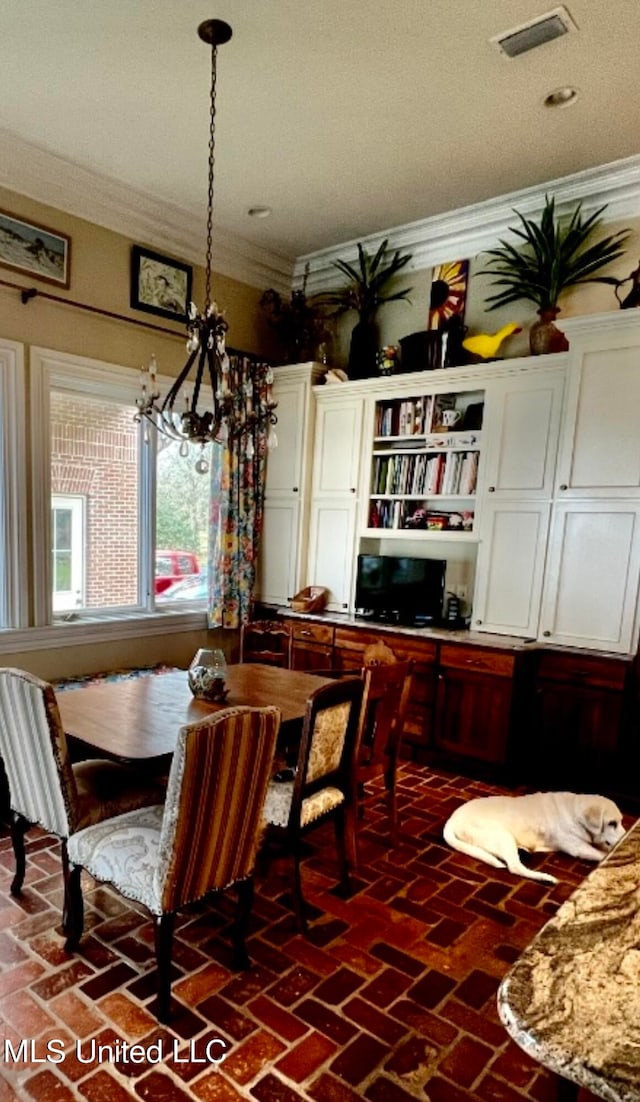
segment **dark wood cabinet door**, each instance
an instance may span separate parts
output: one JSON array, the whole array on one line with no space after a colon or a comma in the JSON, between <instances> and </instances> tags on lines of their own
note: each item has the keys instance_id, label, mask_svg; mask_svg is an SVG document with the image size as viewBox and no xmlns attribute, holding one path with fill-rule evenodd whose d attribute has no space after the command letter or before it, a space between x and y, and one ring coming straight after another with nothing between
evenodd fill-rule
<instances>
[{"instance_id":1,"label":"dark wood cabinet door","mask_svg":"<svg viewBox=\"0 0 640 1102\"><path fill-rule=\"evenodd\" d=\"M539 682L537 687L535 725L528 771L537 783L547 787L577 791L615 789L625 791L625 761L620 749L623 707L623 693L587 686L550 680ZM627 783L636 788L635 778L627 777Z\"/></svg>"},{"instance_id":2,"label":"dark wood cabinet door","mask_svg":"<svg viewBox=\"0 0 640 1102\"><path fill-rule=\"evenodd\" d=\"M434 748L452 755L468 757L499 765L506 764L512 701L512 682L509 678L474 672L458 667L441 667L438 675L434 733Z\"/></svg>"},{"instance_id":3,"label":"dark wood cabinet door","mask_svg":"<svg viewBox=\"0 0 640 1102\"><path fill-rule=\"evenodd\" d=\"M301 643L294 641L292 648L292 669L297 670L311 671L333 669L333 647L321 644Z\"/></svg>"}]
</instances>

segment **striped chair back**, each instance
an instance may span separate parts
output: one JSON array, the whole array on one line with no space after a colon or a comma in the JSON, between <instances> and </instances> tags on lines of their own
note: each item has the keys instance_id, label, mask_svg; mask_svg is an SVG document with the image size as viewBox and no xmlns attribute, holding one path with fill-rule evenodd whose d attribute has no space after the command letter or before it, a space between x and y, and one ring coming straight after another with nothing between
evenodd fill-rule
<instances>
[{"instance_id":1,"label":"striped chair back","mask_svg":"<svg viewBox=\"0 0 640 1102\"><path fill-rule=\"evenodd\" d=\"M77 791L70 760L65 732L62 726L54 691L51 685L24 671L3 667L0 671L0 750L8 780L11 808L30 823L35 823L63 838L68 837L75 827Z\"/></svg>"},{"instance_id":2,"label":"striped chair back","mask_svg":"<svg viewBox=\"0 0 640 1102\"><path fill-rule=\"evenodd\" d=\"M264 828L263 808L267 786L271 776L281 713L275 706L261 709L239 707L227 709L181 729L172 762L160 839L159 863L156 873L164 911L172 911L215 890L221 890L251 875Z\"/></svg>"}]
</instances>

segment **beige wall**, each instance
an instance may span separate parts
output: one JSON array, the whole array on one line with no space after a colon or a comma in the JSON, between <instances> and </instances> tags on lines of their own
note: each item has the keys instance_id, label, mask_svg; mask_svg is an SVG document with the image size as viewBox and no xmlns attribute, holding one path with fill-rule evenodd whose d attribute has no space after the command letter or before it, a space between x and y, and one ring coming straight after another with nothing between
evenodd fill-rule
<instances>
[{"instance_id":1,"label":"beige wall","mask_svg":"<svg viewBox=\"0 0 640 1102\"><path fill-rule=\"evenodd\" d=\"M71 239L70 286L67 290L0 266L0 278L121 315L163 329L164 333L148 328L102 317L38 297L23 306L19 292L0 285L0 334L5 338L137 368L148 363L151 353L155 351L160 372L170 376L178 373L186 360L184 332L179 324L129 308L131 239L0 188L0 209L69 235ZM229 321L229 343L233 348L264 355L270 355L272 336L257 305L262 291L214 272L211 291ZM196 304L203 306L204 273L201 267L195 267L193 293Z\"/></svg>"},{"instance_id":2,"label":"beige wall","mask_svg":"<svg viewBox=\"0 0 640 1102\"><path fill-rule=\"evenodd\" d=\"M222 647L230 661L237 660L238 652L238 633L234 631L205 631L199 632L177 632L171 635L157 636L145 636L143 644L141 639L132 639L89 645L61 647L0 655L0 665L22 668L46 680L50 680L117 669L125 669L150 666L160 663L186 668L199 647Z\"/></svg>"}]
</instances>

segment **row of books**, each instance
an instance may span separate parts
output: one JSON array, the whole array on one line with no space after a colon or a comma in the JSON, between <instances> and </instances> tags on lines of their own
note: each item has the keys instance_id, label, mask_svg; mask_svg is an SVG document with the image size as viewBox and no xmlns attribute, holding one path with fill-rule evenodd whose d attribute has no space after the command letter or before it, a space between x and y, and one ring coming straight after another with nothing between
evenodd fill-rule
<instances>
[{"instance_id":1,"label":"row of books","mask_svg":"<svg viewBox=\"0 0 640 1102\"><path fill-rule=\"evenodd\" d=\"M401 437L430 433L435 425L441 425L441 416L444 410L455 408L455 395L431 395L387 403L379 403L376 408L374 431L377 437Z\"/></svg>"},{"instance_id":2,"label":"row of books","mask_svg":"<svg viewBox=\"0 0 640 1102\"><path fill-rule=\"evenodd\" d=\"M473 529L473 513L469 512L462 514L455 512L450 513L422 508L416 509L416 501L387 501L377 500L371 502L368 524L372 529L419 529L431 531L452 531L467 532Z\"/></svg>"},{"instance_id":3,"label":"row of books","mask_svg":"<svg viewBox=\"0 0 640 1102\"><path fill-rule=\"evenodd\" d=\"M372 478L372 493L390 495L471 495L475 493L477 480L478 451L455 451L430 455L422 453L418 454L381 455L375 457Z\"/></svg>"}]
</instances>

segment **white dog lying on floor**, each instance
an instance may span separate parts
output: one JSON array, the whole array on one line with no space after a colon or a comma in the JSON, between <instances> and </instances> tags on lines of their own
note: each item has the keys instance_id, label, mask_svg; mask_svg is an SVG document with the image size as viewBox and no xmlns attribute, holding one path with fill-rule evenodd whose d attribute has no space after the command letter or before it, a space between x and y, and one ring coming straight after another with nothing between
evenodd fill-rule
<instances>
[{"instance_id":1,"label":"white dog lying on floor","mask_svg":"<svg viewBox=\"0 0 640 1102\"><path fill-rule=\"evenodd\" d=\"M444 839L454 849L499 868L506 867L510 872L547 883L558 883L552 875L528 869L521 861L518 849L536 852L562 851L573 857L598 862L624 834L621 812L612 800L598 795L581 795L565 792L539 792L518 797L498 796L473 799L457 808L446 822L443 832Z\"/></svg>"}]
</instances>

